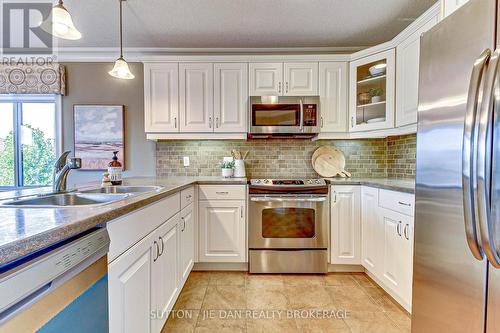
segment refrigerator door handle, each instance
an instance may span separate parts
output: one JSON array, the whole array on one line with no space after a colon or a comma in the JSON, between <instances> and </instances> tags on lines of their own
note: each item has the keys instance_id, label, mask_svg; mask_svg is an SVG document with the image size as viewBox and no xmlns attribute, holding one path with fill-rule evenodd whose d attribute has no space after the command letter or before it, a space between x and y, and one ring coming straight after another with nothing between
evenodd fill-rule
<instances>
[{"instance_id":1,"label":"refrigerator door handle","mask_svg":"<svg viewBox=\"0 0 500 333\"><path fill-rule=\"evenodd\" d=\"M477 115L478 100L480 93L480 88L484 70L487 62L490 57L491 53L490 49L486 49L482 53L475 61L470 79L469 85L463 136L462 161L462 184L465 228L466 236L468 245L474 257L480 261L484 258L477 236L477 231L475 217L474 192L471 177L473 173L473 159L475 147L475 139L476 135L475 127Z\"/></svg>"},{"instance_id":2,"label":"refrigerator door handle","mask_svg":"<svg viewBox=\"0 0 500 333\"><path fill-rule=\"evenodd\" d=\"M476 167L477 177L477 198L479 227L483 249L490 263L496 268L500 268L500 257L496 249L495 228L494 224L499 222L491 220L491 175L493 128L493 111L495 104L496 95L496 90L500 89L498 86L499 72L500 48L497 48L491 57L487 69L484 85L483 95L479 117L478 139L476 151L477 155Z\"/></svg>"}]
</instances>

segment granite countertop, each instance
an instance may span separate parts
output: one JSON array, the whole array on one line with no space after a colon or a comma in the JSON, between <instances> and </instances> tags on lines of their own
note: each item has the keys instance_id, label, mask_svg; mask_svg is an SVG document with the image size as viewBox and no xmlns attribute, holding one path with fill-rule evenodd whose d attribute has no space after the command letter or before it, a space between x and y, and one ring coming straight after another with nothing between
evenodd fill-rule
<instances>
[{"instance_id":1,"label":"granite countertop","mask_svg":"<svg viewBox=\"0 0 500 333\"><path fill-rule=\"evenodd\" d=\"M81 207L41 208L20 208L0 206L0 266L92 228L166 197L187 187L194 184L247 184L247 178L197 177L183 177L167 178L145 177L125 179L122 185L154 185L163 187L157 191L133 195L121 200L99 206ZM0 200L30 195L51 193L51 188L38 188L4 192L0 193ZM77 189L99 187L100 182L86 184Z\"/></svg>"},{"instance_id":2,"label":"granite countertop","mask_svg":"<svg viewBox=\"0 0 500 333\"><path fill-rule=\"evenodd\" d=\"M329 183L333 185L364 185L384 189L408 193L415 193L415 179L402 179L380 178L325 178Z\"/></svg>"}]
</instances>

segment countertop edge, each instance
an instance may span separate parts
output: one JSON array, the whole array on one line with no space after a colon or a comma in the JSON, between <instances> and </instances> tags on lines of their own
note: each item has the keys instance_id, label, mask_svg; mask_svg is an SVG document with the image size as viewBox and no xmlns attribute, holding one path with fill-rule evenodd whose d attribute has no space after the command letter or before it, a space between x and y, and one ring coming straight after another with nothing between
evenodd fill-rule
<instances>
[{"instance_id":1,"label":"countertop edge","mask_svg":"<svg viewBox=\"0 0 500 333\"><path fill-rule=\"evenodd\" d=\"M90 217L77 220L69 224L58 226L34 235L29 236L7 243L0 247L0 265L5 265L64 240L84 232L92 228L100 225L104 225L110 221L125 215L154 203L193 185L246 185L248 180L244 178L234 179L195 179L181 183L172 188L164 189L158 192L141 194L136 197L138 200L132 202L108 211ZM20 208L8 208L1 209L18 209ZM67 209L75 209L74 207Z\"/></svg>"}]
</instances>

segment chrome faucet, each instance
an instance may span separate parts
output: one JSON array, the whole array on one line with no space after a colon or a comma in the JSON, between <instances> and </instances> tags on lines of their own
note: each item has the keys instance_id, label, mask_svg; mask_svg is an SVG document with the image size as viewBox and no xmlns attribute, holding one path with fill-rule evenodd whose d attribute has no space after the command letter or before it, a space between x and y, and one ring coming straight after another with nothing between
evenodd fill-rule
<instances>
[{"instance_id":1,"label":"chrome faucet","mask_svg":"<svg viewBox=\"0 0 500 333\"><path fill-rule=\"evenodd\" d=\"M71 151L65 151L57 160L54 165L53 176L53 192L63 192L67 190L67 175L71 169L81 169L81 158L67 158L70 152Z\"/></svg>"}]
</instances>

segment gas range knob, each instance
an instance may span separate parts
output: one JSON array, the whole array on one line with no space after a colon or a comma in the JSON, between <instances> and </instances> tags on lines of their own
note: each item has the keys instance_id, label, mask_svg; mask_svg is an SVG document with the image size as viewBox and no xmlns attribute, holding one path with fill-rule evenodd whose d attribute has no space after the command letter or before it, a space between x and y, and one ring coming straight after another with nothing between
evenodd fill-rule
<instances>
[{"instance_id":1,"label":"gas range knob","mask_svg":"<svg viewBox=\"0 0 500 333\"><path fill-rule=\"evenodd\" d=\"M264 182L264 184L269 184L270 182L270 180L266 179L262 182Z\"/></svg>"},{"instance_id":2,"label":"gas range knob","mask_svg":"<svg viewBox=\"0 0 500 333\"><path fill-rule=\"evenodd\" d=\"M312 181L311 179L307 181L308 184L312 184L313 183L313 179Z\"/></svg>"},{"instance_id":3,"label":"gas range knob","mask_svg":"<svg viewBox=\"0 0 500 333\"><path fill-rule=\"evenodd\" d=\"M317 179L316 182L316 184L320 184L321 182L321 180Z\"/></svg>"},{"instance_id":4,"label":"gas range knob","mask_svg":"<svg viewBox=\"0 0 500 333\"><path fill-rule=\"evenodd\" d=\"M261 183L261 180L260 179L256 179L255 182L257 184Z\"/></svg>"}]
</instances>

